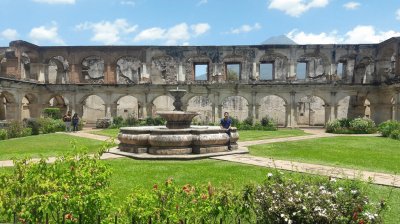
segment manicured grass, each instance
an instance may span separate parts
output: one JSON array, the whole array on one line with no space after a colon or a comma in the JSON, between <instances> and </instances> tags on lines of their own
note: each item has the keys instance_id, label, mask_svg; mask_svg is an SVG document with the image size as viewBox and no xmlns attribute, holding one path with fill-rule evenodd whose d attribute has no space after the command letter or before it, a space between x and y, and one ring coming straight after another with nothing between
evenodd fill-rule
<instances>
[{"instance_id":1,"label":"manicured grass","mask_svg":"<svg viewBox=\"0 0 400 224\"><path fill-rule=\"evenodd\" d=\"M309 135L302 130L298 129L279 129L276 131L269 131L249 130L245 130L239 131L239 141L247 141L260 140L278 138L293 137L298 136Z\"/></svg>"},{"instance_id":2,"label":"manicured grass","mask_svg":"<svg viewBox=\"0 0 400 224\"><path fill-rule=\"evenodd\" d=\"M245 130L239 131L239 137L240 135L239 141L246 141L259 140L277 138L290 137L306 135L308 134L299 129L280 129L276 131L269 131L249 130ZM119 129L103 129L105 130L97 131L93 131L89 133L107 136L116 138L119 132Z\"/></svg>"},{"instance_id":3,"label":"manicured grass","mask_svg":"<svg viewBox=\"0 0 400 224\"><path fill-rule=\"evenodd\" d=\"M36 158L60 155L67 152L71 152L73 149L72 141L78 149L83 148L87 151L92 152L99 150L104 143L101 141L67 135L65 134L56 133L52 134L48 134L5 140L0 141L0 160L7 160L15 158L22 158L27 157Z\"/></svg>"},{"instance_id":4,"label":"manicured grass","mask_svg":"<svg viewBox=\"0 0 400 224\"><path fill-rule=\"evenodd\" d=\"M255 156L268 157L279 159L312 163L320 164L324 164L368 170L382 172L393 173L400 174L400 146L399 141L381 137L331 137L329 138L323 138L290 142L279 143L260 145L256 145L249 147L250 153Z\"/></svg>"},{"instance_id":5,"label":"manicured grass","mask_svg":"<svg viewBox=\"0 0 400 224\"><path fill-rule=\"evenodd\" d=\"M123 204L126 199L135 189L146 190L150 191L155 183L159 184L164 182L167 178L172 177L177 186L182 186L186 184L206 185L210 182L213 186L224 187L237 191L241 190L246 185L252 183L261 183L266 178L266 174L272 169L214 160L182 161L147 161L126 159L104 160L112 168L111 186L111 190L114 197L112 202L118 206ZM373 201L378 202L382 199L388 199L387 205L391 208L384 213L385 223L400 223L400 189L385 187L374 185L370 185L366 190L368 195ZM299 179L303 178L305 174L293 173L294 177Z\"/></svg>"}]
</instances>

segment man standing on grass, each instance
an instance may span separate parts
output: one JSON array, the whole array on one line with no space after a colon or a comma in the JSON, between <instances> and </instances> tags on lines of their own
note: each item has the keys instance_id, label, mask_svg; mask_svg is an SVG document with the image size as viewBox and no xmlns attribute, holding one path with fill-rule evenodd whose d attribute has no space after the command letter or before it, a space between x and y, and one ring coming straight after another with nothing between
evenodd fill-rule
<instances>
[{"instance_id":1,"label":"man standing on grass","mask_svg":"<svg viewBox=\"0 0 400 224\"><path fill-rule=\"evenodd\" d=\"M231 127L232 121L230 117L229 118L229 113L227 112L224 113L224 118L221 119L220 123L220 127L223 129L225 129L225 133L228 134L229 138L227 145L228 145L228 150L229 150L233 149L231 147L230 141L231 143L230 137L231 139Z\"/></svg>"}]
</instances>

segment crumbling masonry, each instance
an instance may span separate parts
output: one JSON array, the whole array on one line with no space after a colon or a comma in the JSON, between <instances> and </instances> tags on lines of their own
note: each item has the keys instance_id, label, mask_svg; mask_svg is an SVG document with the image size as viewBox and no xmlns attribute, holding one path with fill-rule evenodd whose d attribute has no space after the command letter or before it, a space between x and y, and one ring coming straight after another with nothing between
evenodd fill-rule
<instances>
[{"instance_id":1,"label":"crumbling masonry","mask_svg":"<svg viewBox=\"0 0 400 224\"><path fill-rule=\"evenodd\" d=\"M249 117L257 119L267 116L283 126L294 127L301 125L323 125L328 121L338 118L349 117L369 117L377 123L390 119L400 120L400 38L392 38L378 44L346 45L263 45L241 46L57 46L53 47L39 46L23 41L12 41L8 47L0 47L0 120L7 120L41 116L44 108L55 107L76 112L89 122L105 117L122 116L132 116L143 118L154 115L156 110L167 110L172 108L172 102L166 90L179 87L188 91L182 100L184 109L202 113L197 120L205 123L218 121L224 111L230 111L232 116L242 119Z\"/></svg>"}]
</instances>

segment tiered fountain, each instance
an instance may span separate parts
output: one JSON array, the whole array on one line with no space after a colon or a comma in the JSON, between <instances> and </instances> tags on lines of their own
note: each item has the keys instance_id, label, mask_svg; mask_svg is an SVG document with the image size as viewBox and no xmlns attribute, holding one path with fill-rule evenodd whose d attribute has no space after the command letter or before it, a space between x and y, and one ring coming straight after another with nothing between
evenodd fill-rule
<instances>
[{"instance_id":1,"label":"tiered fountain","mask_svg":"<svg viewBox=\"0 0 400 224\"><path fill-rule=\"evenodd\" d=\"M191 126L191 121L199 113L195 112L188 112L182 111L182 105L181 98L185 95L186 91L177 89L168 91L174 98L174 111L160 111L156 113L167 121L166 126L122 127L118 136L120 142L119 147L119 151L137 154L142 153L146 153L154 155L170 155L193 154L197 154L216 153L228 151L227 143L230 137L224 132L226 131L218 126ZM231 135L231 144L233 151L238 148L236 143L239 138L236 128L232 128Z\"/></svg>"}]
</instances>

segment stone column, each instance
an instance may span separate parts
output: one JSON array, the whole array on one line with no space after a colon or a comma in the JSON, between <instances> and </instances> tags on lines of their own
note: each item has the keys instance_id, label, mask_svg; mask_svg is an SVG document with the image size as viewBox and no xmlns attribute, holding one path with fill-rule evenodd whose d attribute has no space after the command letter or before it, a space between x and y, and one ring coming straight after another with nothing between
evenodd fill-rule
<instances>
[{"instance_id":1,"label":"stone column","mask_svg":"<svg viewBox=\"0 0 400 224\"><path fill-rule=\"evenodd\" d=\"M337 110L336 93L337 92L331 92L330 105L329 117L329 121L332 121L336 119Z\"/></svg>"},{"instance_id":2,"label":"stone column","mask_svg":"<svg viewBox=\"0 0 400 224\"><path fill-rule=\"evenodd\" d=\"M259 110L261 106L260 104L256 104L255 107L255 118L256 120L260 120L259 114Z\"/></svg>"},{"instance_id":3,"label":"stone column","mask_svg":"<svg viewBox=\"0 0 400 224\"><path fill-rule=\"evenodd\" d=\"M81 67L81 65L77 64L71 64L70 71L69 73L68 71L69 79L69 83L80 83Z\"/></svg>"},{"instance_id":4,"label":"stone column","mask_svg":"<svg viewBox=\"0 0 400 224\"><path fill-rule=\"evenodd\" d=\"M331 122L331 109L332 109L331 105L327 104L323 105L323 106L325 110L325 120L324 124L326 125L330 120Z\"/></svg>"},{"instance_id":5,"label":"stone column","mask_svg":"<svg viewBox=\"0 0 400 224\"><path fill-rule=\"evenodd\" d=\"M392 118L398 121L400 121L400 93L396 93L395 98L394 96L395 101L394 108L394 118Z\"/></svg>"},{"instance_id":6,"label":"stone column","mask_svg":"<svg viewBox=\"0 0 400 224\"><path fill-rule=\"evenodd\" d=\"M41 114L42 108L41 109L41 104L37 103L29 103L28 106L30 113L30 117L35 118L39 118Z\"/></svg>"},{"instance_id":7,"label":"stone column","mask_svg":"<svg viewBox=\"0 0 400 224\"><path fill-rule=\"evenodd\" d=\"M146 103L145 105L144 112L143 114L144 118L150 117L154 117L152 115L152 105L153 107L152 103Z\"/></svg>"},{"instance_id":8,"label":"stone column","mask_svg":"<svg viewBox=\"0 0 400 224\"><path fill-rule=\"evenodd\" d=\"M218 105L218 109L217 114L218 112L218 118L222 118L223 114L222 116L222 105Z\"/></svg>"},{"instance_id":9,"label":"stone column","mask_svg":"<svg viewBox=\"0 0 400 224\"><path fill-rule=\"evenodd\" d=\"M252 117L254 120L255 116L255 105L253 104L249 104L247 105L248 107L248 117Z\"/></svg>"},{"instance_id":10,"label":"stone column","mask_svg":"<svg viewBox=\"0 0 400 224\"><path fill-rule=\"evenodd\" d=\"M110 105L111 104L103 104L105 109L105 112L104 117L109 118L110 112L109 113Z\"/></svg>"},{"instance_id":11,"label":"stone column","mask_svg":"<svg viewBox=\"0 0 400 224\"><path fill-rule=\"evenodd\" d=\"M30 63L31 73L32 74L36 76L37 77L35 77L37 81L45 83L45 76L46 64L40 63Z\"/></svg>"},{"instance_id":12,"label":"stone column","mask_svg":"<svg viewBox=\"0 0 400 224\"><path fill-rule=\"evenodd\" d=\"M215 117L216 113L215 115L216 111L216 104L214 103L212 103L212 122L215 123L216 121L216 115Z\"/></svg>"},{"instance_id":13,"label":"stone column","mask_svg":"<svg viewBox=\"0 0 400 224\"><path fill-rule=\"evenodd\" d=\"M7 103L6 116L6 120L21 120L21 104L19 103L13 102L15 103Z\"/></svg>"},{"instance_id":14,"label":"stone column","mask_svg":"<svg viewBox=\"0 0 400 224\"><path fill-rule=\"evenodd\" d=\"M118 105L120 104L114 103L110 105L110 108L111 112L110 110L111 117L116 117L117 115Z\"/></svg>"},{"instance_id":15,"label":"stone column","mask_svg":"<svg viewBox=\"0 0 400 224\"><path fill-rule=\"evenodd\" d=\"M285 106L285 127L289 127L290 121L290 120L291 104L287 104L283 105Z\"/></svg>"},{"instance_id":16,"label":"stone column","mask_svg":"<svg viewBox=\"0 0 400 224\"><path fill-rule=\"evenodd\" d=\"M288 126L292 128L296 128L297 127L296 114L296 105L295 96L296 92L292 91L291 93L290 91L290 100L289 104L290 110L288 122L289 120L289 122Z\"/></svg>"},{"instance_id":17,"label":"stone column","mask_svg":"<svg viewBox=\"0 0 400 224\"><path fill-rule=\"evenodd\" d=\"M80 103L77 103L72 106L74 106L73 110L75 114L76 112L80 118L81 117L83 116L83 107L84 105Z\"/></svg>"},{"instance_id":18,"label":"stone column","mask_svg":"<svg viewBox=\"0 0 400 224\"><path fill-rule=\"evenodd\" d=\"M5 120L6 118L6 109L5 111L6 107L5 109L6 104L4 102L4 98L2 97L0 97L0 120Z\"/></svg>"},{"instance_id":19,"label":"stone column","mask_svg":"<svg viewBox=\"0 0 400 224\"><path fill-rule=\"evenodd\" d=\"M115 75L116 66L113 64L107 64L106 67L106 72L105 76L106 74L105 82L108 84L115 84L116 82L116 73Z\"/></svg>"}]
</instances>

